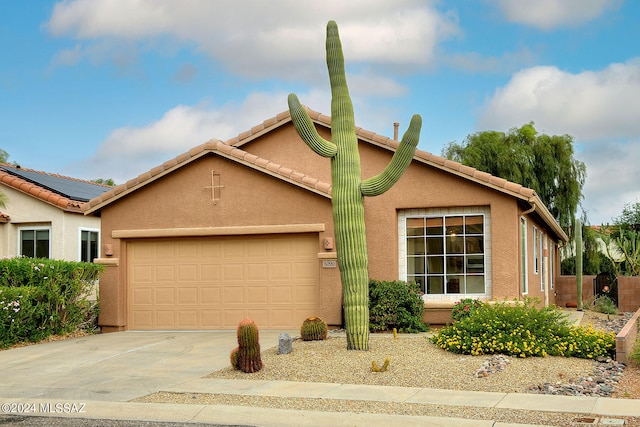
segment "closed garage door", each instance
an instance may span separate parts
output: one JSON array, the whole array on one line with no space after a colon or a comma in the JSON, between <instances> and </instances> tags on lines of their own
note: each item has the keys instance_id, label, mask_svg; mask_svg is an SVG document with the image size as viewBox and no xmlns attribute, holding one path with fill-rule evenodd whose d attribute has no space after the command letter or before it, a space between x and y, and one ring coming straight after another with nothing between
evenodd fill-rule
<instances>
[{"instance_id":1,"label":"closed garage door","mask_svg":"<svg viewBox=\"0 0 640 427\"><path fill-rule=\"evenodd\" d=\"M128 245L128 329L149 330L234 329L243 318L250 317L263 329L297 329L306 317L317 314L319 296L318 285L318 235L287 236L259 236L248 238L207 238L131 241Z\"/></svg>"}]
</instances>

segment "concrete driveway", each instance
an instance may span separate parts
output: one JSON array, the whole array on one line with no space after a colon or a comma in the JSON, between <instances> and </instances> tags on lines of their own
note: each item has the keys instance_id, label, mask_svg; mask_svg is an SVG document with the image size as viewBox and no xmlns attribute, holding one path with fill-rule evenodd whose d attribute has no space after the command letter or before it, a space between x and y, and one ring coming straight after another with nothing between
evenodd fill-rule
<instances>
[{"instance_id":1,"label":"concrete driveway","mask_svg":"<svg viewBox=\"0 0 640 427\"><path fill-rule=\"evenodd\" d=\"M123 402L202 377L212 372L229 366L229 352L237 346L236 331L207 331L203 332L120 332L96 335L0 351L0 368L2 380L0 384L0 396L7 398L39 398ZM283 331L260 331L261 349L277 346L278 335ZM287 331L292 336L299 335L299 331Z\"/></svg>"}]
</instances>

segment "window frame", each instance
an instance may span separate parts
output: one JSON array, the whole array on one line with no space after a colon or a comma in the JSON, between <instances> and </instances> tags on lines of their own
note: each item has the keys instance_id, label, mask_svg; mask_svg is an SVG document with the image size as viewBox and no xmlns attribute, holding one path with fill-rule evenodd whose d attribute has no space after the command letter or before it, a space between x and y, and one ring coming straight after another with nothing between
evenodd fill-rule
<instances>
[{"instance_id":1,"label":"window frame","mask_svg":"<svg viewBox=\"0 0 640 427\"><path fill-rule=\"evenodd\" d=\"M455 209L416 209L400 212L399 219L400 280L408 280L415 274L408 274L408 263L410 258L407 231L407 222L412 219L423 219L423 227L426 227L426 219L442 219L442 234L433 237L442 237L443 252L441 257L446 265L447 258L457 257L457 253L447 255L446 244L446 222L447 218L453 218L482 217L482 233L467 233L465 228L462 234L464 240L462 245L463 249L462 255L465 264L462 274L465 280L465 293L448 293L446 287L447 277L452 275L447 273L447 269L445 265L441 276L443 278L442 293L425 294L424 299L460 299L467 295L471 297L490 297L492 290L490 265L491 261L490 240L490 208L475 208ZM482 273L468 273L466 262L475 255L479 255L483 257ZM483 292L467 293L467 277L483 277ZM467 237L480 237L482 241L482 250L479 254L467 251ZM425 292L427 288L427 277L439 277L439 274L429 275L426 268L417 275L425 278ZM429 257L424 253L425 263ZM426 230L423 238L428 238Z\"/></svg>"},{"instance_id":2,"label":"window frame","mask_svg":"<svg viewBox=\"0 0 640 427\"><path fill-rule=\"evenodd\" d=\"M541 231L539 231L539 241L540 239L539 248L539 254L541 254L540 273L540 289L543 293L545 291L544 282L546 271L544 267L544 249L545 235L546 234Z\"/></svg>"},{"instance_id":3,"label":"window frame","mask_svg":"<svg viewBox=\"0 0 640 427\"><path fill-rule=\"evenodd\" d=\"M521 272L521 289L522 295L528 295L528 256L527 227L528 225L526 217L520 217L520 237L521 241L520 248L521 252L520 256Z\"/></svg>"},{"instance_id":4,"label":"window frame","mask_svg":"<svg viewBox=\"0 0 640 427\"><path fill-rule=\"evenodd\" d=\"M83 255L82 236L83 232L96 233L97 237L96 244L97 245L96 250L96 258L100 258L100 246L101 248L100 242L101 238L99 229L83 227L78 228L78 260L83 263L82 259ZM93 258L88 261L83 262L93 262Z\"/></svg>"},{"instance_id":5,"label":"window frame","mask_svg":"<svg viewBox=\"0 0 640 427\"><path fill-rule=\"evenodd\" d=\"M17 250L18 256L22 257L26 257L28 256L23 254L23 240L22 236L24 231L34 231L34 232L46 230L48 233L48 240L47 257L37 257L37 250L34 242L34 256L28 258L44 258L51 259L52 255L51 251L52 245L52 227L48 225L42 226L35 226L22 226L18 227L17 234Z\"/></svg>"},{"instance_id":6,"label":"window frame","mask_svg":"<svg viewBox=\"0 0 640 427\"><path fill-rule=\"evenodd\" d=\"M539 246L540 236L538 228L535 226L532 227L533 237L533 274L538 276L540 269L540 255Z\"/></svg>"}]
</instances>

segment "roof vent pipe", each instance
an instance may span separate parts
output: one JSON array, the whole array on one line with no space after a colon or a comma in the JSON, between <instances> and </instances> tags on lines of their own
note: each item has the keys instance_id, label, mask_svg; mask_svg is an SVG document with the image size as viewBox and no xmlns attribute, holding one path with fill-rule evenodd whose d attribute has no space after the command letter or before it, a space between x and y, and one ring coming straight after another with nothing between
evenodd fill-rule
<instances>
[{"instance_id":1,"label":"roof vent pipe","mask_svg":"<svg viewBox=\"0 0 640 427\"><path fill-rule=\"evenodd\" d=\"M399 122L394 122L393 124L394 130L394 134L393 132L394 137L393 137L396 142L398 140L398 136Z\"/></svg>"}]
</instances>

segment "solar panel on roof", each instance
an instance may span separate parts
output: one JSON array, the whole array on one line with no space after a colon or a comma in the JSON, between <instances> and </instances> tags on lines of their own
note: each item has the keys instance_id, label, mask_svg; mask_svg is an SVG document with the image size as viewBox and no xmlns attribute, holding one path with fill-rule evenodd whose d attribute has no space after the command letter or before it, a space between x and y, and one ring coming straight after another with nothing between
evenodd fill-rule
<instances>
[{"instance_id":1,"label":"solar panel on roof","mask_svg":"<svg viewBox=\"0 0 640 427\"><path fill-rule=\"evenodd\" d=\"M96 184L89 183L40 173L27 171L22 169L5 166L0 166L0 169L13 175L18 176L30 182L73 200L86 202L110 190L110 188Z\"/></svg>"}]
</instances>

